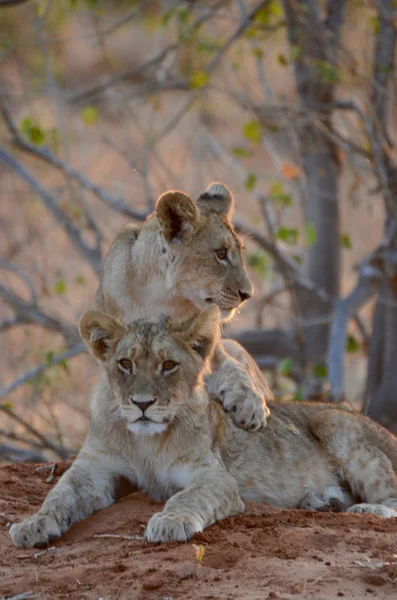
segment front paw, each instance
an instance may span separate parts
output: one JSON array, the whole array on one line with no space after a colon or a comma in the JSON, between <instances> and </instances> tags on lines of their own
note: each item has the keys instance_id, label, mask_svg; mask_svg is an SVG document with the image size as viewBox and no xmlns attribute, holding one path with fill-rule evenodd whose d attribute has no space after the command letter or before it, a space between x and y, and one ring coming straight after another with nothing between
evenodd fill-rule
<instances>
[{"instance_id":1,"label":"front paw","mask_svg":"<svg viewBox=\"0 0 397 600\"><path fill-rule=\"evenodd\" d=\"M145 532L145 536L148 541L153 542L179 541L184 542L188 541L194 533L203 531L203 525L202 520L197 517L186 515L167 515L163 513L156 513L150 519Z\"/></svg>"},{"instance_id":2,"label":"front paw","mask_svg":"<svg viewBox=\"0 0 397 600\"><path fill-rule=\"evenodd\" d=\"M364 514L375 515L379 517L386 518L390 518L397 517L397 510L394 509L381 504L362 503L351 506L348 510L348 512L352 512L358 514Z\"/></svg>"},{"instance_id":3,"label":"front paw","mask_svg":"<svg viewBox=\"0 0 397 600\"><path fill-rule=\"evenodd\" d=\"M225 412L229 413L237 426L244 429L252 431L256 431L267 426L267 419L270 414L270 410L268 408L264 397L254 390L241 383L230 389L226 387L219 389L219 395Z\"/></svg>"},{"instance_id":4,"label":"front paw","mask_svg":"<svg viewBox=\"0 0 397 600\"><path fill-rule=\"evenodd\" d=\"M13 524L10 529L10 536L15 546L28 547L42 546L61 536L61 530L55 518L48 515L40 515L39 513L27 518L20 523Z\"/></svg>"},{"instance_id":5,"label":"front paw","mask_svg":"<svg viewBox=\"0 0 397 600\"><path fill-rule=\"evenodd\" d=\"M241 428L252 431L256 431L262 428L266 427L270 411L266 404L266 399L265 394L260 392L247 373L233 363L224 366L210 376L207 383L208 392L212 395L220 399L225 411L230 414L234 422Z\"/></svg>"}]
</instances>

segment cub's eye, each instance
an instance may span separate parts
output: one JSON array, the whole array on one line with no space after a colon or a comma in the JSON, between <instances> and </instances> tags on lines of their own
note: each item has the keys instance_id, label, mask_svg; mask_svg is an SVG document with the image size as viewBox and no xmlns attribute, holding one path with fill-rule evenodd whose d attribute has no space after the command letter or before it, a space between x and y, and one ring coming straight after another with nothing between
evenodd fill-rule
<instances>
[{"instance_id":1,"label":"cub's eye","mask_svg":"<svg viewBox=\"0 0 397 600\"><path fill-rule=\"evenodd\" d=\"M162 366L162 372L165 373L169 372L173 370L177 367L179 363L176 362L171 360L168 360L164 362Z\"/></svg>"},{"instance_id":2,"label":"cub's eye","mask_svg":"<svg viewBox=\"0 0 397 600\"><path fill-rule=\"evenodd\" d=\"M223 248L216 251L216 255L218 259L224 261L226 260L228 255L228 250L225 248Z\"/></svg>"},{"instance_id":3,"label":"cub's eye","mask_svg":"<svg viewBox=\"0 0 397 600\"><path fill-rule=\"evenodd\" d=\"M131 360L127 359L122 359L118 361L119 365L125 370L131 370L132 368L132 364Z\"/></svg>"}]
</instances>

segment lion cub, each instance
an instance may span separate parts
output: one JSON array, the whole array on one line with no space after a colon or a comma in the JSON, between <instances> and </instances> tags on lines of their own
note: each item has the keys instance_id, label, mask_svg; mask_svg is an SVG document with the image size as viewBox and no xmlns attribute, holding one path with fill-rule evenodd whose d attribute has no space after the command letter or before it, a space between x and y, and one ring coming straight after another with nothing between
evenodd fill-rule
<instances>
[{"instance_id":1,"label":"lion cub","mask_svg":"<svg viewBox=\"0 0 397 600\"><path fill-rule=\"evenodd\" d=\"M73 524L112 503L118 478L122 475L155 498L166 502L163 511L152 516L146 528L146 539L153 542L172 540L185 541L217 520L245 511L243 500L261 501L287 508L302 507L317 510L348 510L359 513L370 513L386 517L397 516L397 440L384 429L364 417L322 405L294 403L272 403L268 426L262 431L249 433L237 427L217 402L210 401L203 385L203 375L212 352L219 339L219 310L214 306L178 326L165 318L154 321L141 320L126 326L104 313L90 310L80 320L80 331L91 352L101 363L102 379L93 400L92 420L85 443L75 462L49 494L37 514L11 527L10 533L14 544L22 546L42 545L61 535Z\"/></svg>"},{"instance_id":2,"label":"lion cub","mask_svg":"<svg viewBox=\"0 0 397 600\"><path fill-rule=\"evenodd\" d=\"M233 211L233 197L227 186L215 181L195 201L183 192L175 190L166 192L160 196L153 212L139 229L128 228L117 237L105 258L100 286L97 292L97 308L127 324L142 318L151 318L163 315L180 320L194 316L212 304L218 305L224 322L231 319L236 310L253 295L253 290L244 263L242 242L234 229L231 219ZM206 379L207 390L219 398L225 410L241 428L253 431L266 426L269 410L266 402L274 397L262 373L251 356L234 340L220 340L213 354L212 365Z\"/></svg>"}]
</instances>

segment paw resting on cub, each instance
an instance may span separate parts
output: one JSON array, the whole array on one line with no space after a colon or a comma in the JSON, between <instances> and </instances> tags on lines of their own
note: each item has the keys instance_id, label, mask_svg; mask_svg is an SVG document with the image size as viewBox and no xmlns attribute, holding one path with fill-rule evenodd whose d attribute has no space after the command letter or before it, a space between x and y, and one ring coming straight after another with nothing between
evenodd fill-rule
<instances>
[{"instance_id":1,"label":"paw resting on cub","mask_svg":"<svg viewBox=\"0 0 397 600\"><path fill-rule=\"evenodd\" d=\"M235 362L223 365L214 373L208 378L207 385L208 392L212 395L220 399L225 412L229 413L236 425L247 430L256 431L267 426L267 419L271 411L267 408L265 396L256 389L251 379L242 368L236 366Z\"/></svg>"},{"instance_id":2,"label":"paw resting on cub","mask_svg":"<svg viewBox=\"0 0 397 600\"><path fill-rule=\"evenodd\" d=\"M189 515L178 514L172 515L173 514L156 513L150 519L145 532L146 539L151 542L157 542L178 541L185 542L190 540L194 533L203 531L203 523L200 518Z\"/></svg>"},{"instance_id":3,"label":"paw resting on cub","mask_svg":"<svg viewBox=\"0 0 397 600\"><path fill-rule=\"evenodd\" d=\"M26 519L20 523L13 524L10 529L10 535L14 544L21 547L28 547L43 546L61 536L61 529L56 519L48 515L43 515L37 514Z\"/></svg>"}]
</instances>

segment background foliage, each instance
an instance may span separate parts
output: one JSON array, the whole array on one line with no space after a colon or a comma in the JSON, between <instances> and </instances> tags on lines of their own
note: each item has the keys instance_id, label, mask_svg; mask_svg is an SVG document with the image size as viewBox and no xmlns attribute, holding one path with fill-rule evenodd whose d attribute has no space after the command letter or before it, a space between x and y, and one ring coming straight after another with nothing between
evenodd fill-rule
<instances>
[{"instance_id":1,"label":"background foliage","mask_svg":"<svg viewBox=\"0 0 397 600\"><path fill-rule=\"evenodd\" d=\"M81 0L0 0L1 143L0 148L0 360L0 459L13 460L66 456L80 446L87 426L89 393L98 371L77 337L76 323L83 310L93 305L102 260L115 236L128 221L141 222L153 209L157 195L168 188L181 188L196 197L213 179L227 182L236 196L236 228L248 235L246 259L257 291L255 295L225 332L242 342L267 372L276 397L347 399L393 429L397 420L397 398L396 223L397 165L394 144L396 116L395 49L397 6L392 0L285 0L141 1Z\"/></svg>"}]
</instances>

